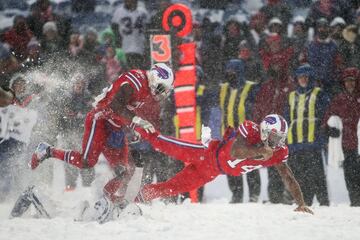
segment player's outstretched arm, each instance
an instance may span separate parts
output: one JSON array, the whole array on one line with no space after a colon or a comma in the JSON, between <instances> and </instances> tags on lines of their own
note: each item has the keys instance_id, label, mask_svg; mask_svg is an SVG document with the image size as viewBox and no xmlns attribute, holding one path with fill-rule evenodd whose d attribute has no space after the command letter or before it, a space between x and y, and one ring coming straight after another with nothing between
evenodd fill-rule
<instances>
[{"instance_id":1,"label":"player's outstretched arm","mask_svg":"<svg viewBox=\"0 0 360 240\"><path fill-rule=\"evenodd\" d=\"M117 114L124 117L130 122L135 115L134 113L130 111L127 107L130 101L130 99L134 93L134 90L127 84L125 84L121 86L119 90L116 94L110 105L110 108Z\"/></svg>"},{"instance_id":2,"label":"player's outstretched arm","mask_svg":"<svg viewBox=\"0 0 360 240\"><path fill-rule=\"evenodd\" d=\"M247 144L245 139L243 137L239 136L234 142L232 146L231 152L232 156L237 158L240 159L244 159L246 158L260 160L266 160L272 157L273 153L273 150L269 147L262 145L251 145Z\"/></svg>"},{"instance_id":3,"label":"player's outstretched arm","mask_svg":"<svg viewBox=\"0 0 360 240\"><path fill-rule=\"evenodd\" d=\"M121 86L119 90L116 94L110 105L110 108L120 117L121 115L121 120L126 124L132 127L139 126L146 130L147 132L151 132L151 133L155 132L153 125L149 122L137 116L131 111L127 108L131 98L134 93L134 90L127 84L125 84Z\"/></svg>"},{"instance_id":4,"label":"player's outstretched arm","mask_svg":"<svg viewBox=\"0 0 360 240\"><path fill-rule=\"evenodd\" d=\"M277 169L283 181L287 188L290 192L298 206L294 211L304 212L312 214L314 214L312 210L307 206L306 205L304 201L301 189L293 174L291 170L286 163L281 163L283 164L276 165L276 169Z\"/></svg>"}]
</instances>

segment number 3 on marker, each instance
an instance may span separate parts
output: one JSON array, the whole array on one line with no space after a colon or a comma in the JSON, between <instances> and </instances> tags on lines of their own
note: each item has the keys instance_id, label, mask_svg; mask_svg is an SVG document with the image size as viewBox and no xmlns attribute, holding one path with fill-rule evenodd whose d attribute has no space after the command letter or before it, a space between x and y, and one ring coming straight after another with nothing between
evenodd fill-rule
<instances>
[{"instance_id":1,"label":"number 3 on marker","mask_svg":"<svg viewBox=\"0 0 360 240\"><path fill-rule=\"evenodd\" d=\"M167 35L154 35L152 41L152 46L153 44L151 55L152 53L152 59L154 59L156 63L157 62L168 62L171 60L171 56L170 37Z\"/></svg>"}]
</instances>

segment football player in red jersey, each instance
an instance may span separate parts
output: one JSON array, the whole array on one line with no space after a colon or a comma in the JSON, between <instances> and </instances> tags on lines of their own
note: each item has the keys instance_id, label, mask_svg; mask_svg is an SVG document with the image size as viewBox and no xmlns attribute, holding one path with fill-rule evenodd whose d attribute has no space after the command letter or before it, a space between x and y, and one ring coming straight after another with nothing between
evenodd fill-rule
<instances>
[{"instance_id":1,"label":"football player in red jersey","mask_svg":"<svg viewBox=\"0 0 360 240\"><path fill-rule=\"evenodd\" d=\"M286 162L288 158L288 148L285 144L288 128L286 120L278 114L272 114L265 117L260 126L252 121L246 121L236 129L232 128L228 128L223 137L223 140L210 140L208 147L200 144L183 141L161 135L157 132L153 133L147 133L141 129L135 129L141 134L144 139L148 140L154 149L188 164L184 169L172 178L165 182L145 185L140 191L135 201L148 201L160 197L165 197L172 196L198 188L211 181L221 174L226 174L236 176L243 174L262 167L275 166L295 200L298 206L295 211L314 213L305 205L301 190L298 184Z\"/></svg>"},{"instance_id":2,"label":"football player in red jersey","mask_svg":"<svg viewBox=\"0 0 360 240\"><path fill-rule=\"evenodd\" d=\"M116 177L108 182L104 188L104 205L109 205L121 201L126 189L127 184L133 174L134 168L131 162L128 158L128 145L126 137L126 133L129 128L140 127L145 131L151 133L155 132L153 125L146 120L136 116L134 111L142 106L151 98L159 101L167 97L170 93L173 87L174 81L174 76L172 71L166 64L160 63L154 65L149 71L139 70L132 70L123 74L110 86L104 90L103 94L99 95L95 100L94 107L86 116L84 127L84 133L82 143L82 152L60 149L53 147L46 143L40 143L37 147L34 153L30 165L33 170L44 160L51 157L61 160L80 168L91 168L97 163L100 153L103 153L110 166L113 170ZM119 195L114 194L119 190Z\"/></svg>"}]
</instances>

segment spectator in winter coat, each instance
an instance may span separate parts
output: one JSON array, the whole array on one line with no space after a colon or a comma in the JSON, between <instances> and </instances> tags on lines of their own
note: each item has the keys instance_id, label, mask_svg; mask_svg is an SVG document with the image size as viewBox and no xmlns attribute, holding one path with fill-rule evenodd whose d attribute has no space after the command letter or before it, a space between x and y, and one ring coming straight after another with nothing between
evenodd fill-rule
<instances>
[{"instance_id":1,"label":"spectator in winter coat","mask_svg":"<svg viewBox=\"0 0 360 240\"><path fill-rule=\"evenodd\" d=\"M315 2L314 2L310 8L306 21L307 26L310 27L315 27L316 23L316 21L322 18L324 18L329 22L330 22L337 16L342 16L342 13L340 5L337 5L334 0L319 0Z\"/></svg>"},{"instance_id":2,"label":"spectator in winter coat","mask_svg":"<svg viewBox=\"0 0 360 240\"><path fill-rule=\"evenodd\" d=\"M215 23L211 23L208 19L204 19L202 26L204 35L203 36L203 40L201 52L202 66L205 74L208 78L207 88L213 89L217 89L217 88L223 77L223 53L221 45L222 45L222 37L217 31L217 26Z\"/></svg>"},{"instance_id":3,"label":"spectator in winter coat","mask_svg":"<svg viewBox=\"0 0 360 240\"><path fill-rule=\"evenodd\" d=\"M7 139L0 138L1 143L0 146L0 192L1 190L0 202L6 198L14 186L14 176L12 176L13 171L17 168L18 171L19 166L15 165L19 163L16 160L25 149L26 144L14 138L11 137ZM13 77L10 82L9 86L16 97L12 100L13 104L18 106L22 108L27 106L32 99L32 95L29 91L29 85L24 76L18 74ZM2 109L3 112L9 109L7 108ZM3 121L7 120L1 119Z\"/></svg>"},{"instance_id":4,"label":"spectator in winter coat","mask_svg":"<svg viewBox=\"0 0 360 240\"><path fill-rule=\"evenodd\" d=\"M270 67L270 64L276 62L275 65L279 64L286 69L292 66L292 63L294 59L294 51L293 47L289 44L289 42L287 38L275 33L276 34L271 34L265 38L265 43L260 45L262 45L262 47L259 52L259 53L261 57L263 64L265 70L268 71Z\"/></svg>"},{"instance_id":5,"label":"spectator in winter coat","mask_svg":"<svg viewBox=\"0 0 360 240\"><path fill-rule=\"evenodd\" d=\"M255 43L255 45L258 47L260 40L260 39L265 38L264 35L265 35L264 31L266 27L266 18L264 14L259 12L250 17L250 22L249 24L251 36L253 40L251 41Z\"/></svg>"},{"instance_id":6,"label":"spectator in winter coat","mask_svg":"<svg viewBox=\"0 0 360 240\"><path fill-rule=\"evenodd\" d=\"M233 59L227 62L225 69L225 74L226 83L220 85L220 105L222 112L222 117L223 129L229 126L232 127L238 127L245 120L251 118L255 95L259 88L256 82L260 82L262 78L261 73L262 68L257 69L256 65L261 68L261 64L257 65L255 61L256 55L252 52L248 43L245 40L240 43L240 50L239 59ZM242 176L233 176L227 175L229 187L233 194L230 203L239 203L243 201L243 193L244 189ZM246 174L247 180L249 187L250 202L257 202L260 192L260 177L258 169Z\"/></svg>"},{"instance_id":7,"label":"spectator in winter coat","mask_svg":"<svg viewBox=\"0 0 360 240\"><path fill-rule=\"evenodd\" d=\"M340 17L336 17L330 24L330 31L331 31L330 35L331 39L333 39L336 43L339 46L344 39L342 33L344 29L346 26L346 22Z\"/></svg>"},{"instance_id":8,"label":"spectator in winter coat","mask_svg":"<svg viewBox=\"0 0 360 240\"><path fill-rule=\"evenodd\" d=\"M55 61L59 60L59 56L63 54L64 52L65 46L59 34L57 26L55 22L47 22L47 23L43 25L43 38L41 41L41 48L44 60L54 59Z\"/></svg>"},{"instance_id":9,"label":"spectator in winter coat","mask_svg":"<svg viewBox=\"0 0 360 240\"><path fill-rule=\"evenodd\" d=\"M68 51L70 55L70 57L75 58L76 58L81 50L82 50L84 42L83 37L77 32L73 32L70 36L70 41L68 47Z\"/></svg>"},{"instance_id":10,"label":"spectator in winter coat","mask_svg":"<svg viewBox=\"0 0 360 240\"><path fill-rule=\"evenodd\" d=\"M29 29L27 25L26 20L23 16L16 16L14 19L13 23L13 27L5 33L3 37L3 41L9 44L12 51L13 51L16 58L21 61L25 59L27 56L27 45L30 41L33 35L31 31Z\"/></svg>"},{"instance_id":11,"label":"spectator in winter coat","mask_svg":"<svg viewBox=\"0 0 360 240\"><path fill-rule=\"evenodd\" d=\"M38 0L30 6L31 14L27 18L27 22L29 27L38 40L43 38L43 26L48 22L55 22L58 28L58 32L61 39L67 43L69 39L69 34L71 26L71 20L67 19L60 15L54 14L52 6L52 2L48 0Z\"/></svg>"},{"instance_id":12,"label":"spectator in winter coat","mask_svg":"<svg viewBox=\"0 0 360 240\"><path fill-rule=\"evenodd\" d=\"M315 78L319 85L327 92L331 94L335 92L339 89L339 85L337 81L338 77L342 67L342 59L340 53L336 44L330 37L330 32L329 25L326 19L323 18L318 20L316 24L315 34L315 39L308 44L300 56L300 62L304 64L308 62L315 72Z\"/></svg>"},{"instance_id":13,"label":"spectator in winter coat","mask_svg":"<svg viewBox=\"0 0 360 240\"><path fill-rule=\"evenodd\" d=\"M231 20L226 23L224 33L225 37L224 48L223 46L224 54L224 61L226 62L231 59L236 58L237 58L239 51L239 45L242 40L244 40L249 39L246 41L250 41L249 38L250 34L248 25L244 22L241 23L235 20Z\"/></svg>"},{"instance_id":14,"label":"spectator in winter coat","mask_svg":"<svg viewBox=\"0 0 360 240\"><path fill-rule=\"evenodd\" d=\"M102 58L101 62L106 65L106 81L110 84L112 84L119 76L124 70L119 62L116 58L115 54L116 54L115 50L116 49L111 46L108 46L106 49L106 55Z\"/></svg>"},{"instance_id":15,"label":"spectator in winter coat","mask_svg":"<svg viewBox=\"0 0 360 240\"><path fill-rule=\"evenodd\" d=\"M293 29L290 41L292 43L294 51L294 66L298 66L300 65L299 60L300 53L302 52L308 40L308 29L305 24L305 19L301 16L296 16L293 21Z\"/></svg>"},{"instance_id":16,"label":"spectator in winter coat","mask_svg":"<svg viewBox=\"0 0 360 240\"><path fill-rule=\"evenodd\" d=\"M299 67L295 72L297 83L297 88L288 94L284 117L289 124L289 129L287 141L289 149L289 164L295 175L299 181L300 186L303 192L304 198L307 205L311 206L315 195L321 205L329 205L329 201L324 167L321 150L324 144L325 140L321 127L322 120L329 102L329 95L321 89L315 86L314 71L310 65L306 64Z\"/></svg>"},{"instance_id":17,"label":"spectator in winter coat","mask_svg":"<svg viewBox=\"0 0 360 240\"><path fill-rule=\"evenodd\" d=\"M260 12L264 13L266 17L266 22L267 22L271 21L269 20L275 17L279 18L284 25L286 27L292 18L292 14L291 9L287 3L285 1L281 0L267 0L267 4L260 9Z\"/></svg>"},{"instance_id":18,"label":"spectator in winter coat","mask_svg":"<svg viewBox=\"0 0 360 240\"><path fill-rule=\"evenodd\" d=\"M273 57L269 64L267 73L268 79L261 85L259 90L255 98L255 102L253 108L253 115L252 117L253 121L257 122L261 121L262 118L271 113L274 113L282 115L285 107L286 101L286 97L290 91L292 91L295 87L292 79L289 74L288 65L288 59L283 57L281 55ZM283 196L284 188L281 178L277 172L275 168L268 168L269 178L269 183L268 188L269 198L272 203L280 203L285 201Z\"/></svg>"},{"instance_id":19,"label":"spectator in winter coat","mask_svg":"<svg viewBox=\"0 0 360 240\"><path fill-rule=\"evenodd\" d=\"M344 40L340 43L339 48L339 52L341 53L345 68L346 67L353 67L360 68L360 39L358 35L358 29L356 25L349 25L342 32Z\"/></svg>"},{"instance_id":20,"label":"spectator in winter coat","mask_svg":"<svg viewBox=\"0 0 360 240\"><path fill-rule=\"evenodd\" d=\"M18 61L11 53L9 48L7 44L4 44L0 42L0 86L3 86L8 87L9 82L12 77L13 74L19 70L20 70L20 65Z\"/></svg>"},{"instance_id":21,"label":"spectator in winter coat","mask_svg":"<svg viewBox=\"0 0 360 240\"><path fill-rule=\"evenodd\" d=\"M342 75L342 82L344 86L344 91L335 96L326 112L323 123L323 126L328 129L328 132L331 137L339 137L340 133L339 129L326 127L325 124L330 117L330 116L335 115L340 117L343 125L342 136L342 146L344 153L345 160L343 165L344 169L344 174L346 186L350 197L351 206L360 206L360 157L358 151L358 138L357 134L358 130L358 123L360 119L360 92L358 87L360 84L360 71L356 68L346 68Z\"/></svg>"}]
</instances>

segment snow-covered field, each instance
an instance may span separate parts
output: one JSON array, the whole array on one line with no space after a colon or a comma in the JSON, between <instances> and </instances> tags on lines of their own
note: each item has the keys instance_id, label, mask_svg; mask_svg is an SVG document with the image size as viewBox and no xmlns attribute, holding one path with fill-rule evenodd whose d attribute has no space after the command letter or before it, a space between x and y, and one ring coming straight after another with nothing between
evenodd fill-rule
<instances>
[{"instance_id":1,"label":"snow-covered field","mask_svg":"<svg viewBox=\"0 0 360 240\"><path fill-rule=\"evenodd\" d=\"M293 212L294 206L265 204L260 203L228 204L230 194L224 177L219 177L212 183L206 186L205 194L206 204L193 204L186 202L181 205L166 205L161 202L155 202L151 205L142 206L144 216L136 216L126 215L119 219L100 225L95 222L73 222L76 215L76 207L80 201L90 196L95 189L90 190L80 189L74 192L62 192L61 163L56 162L55 167L56 171L53 189L48 193L57 207L52 219L35 219L28 216L16 219L8 219L13 202L0 205L0 240L63 240L67 239L74 240L110 240L114 239L124 240L128 239L133 240L189 239L193 240L200 239L213 240L217 239L232 240L256 239L265 240L290 240L294 239L329 240L347 239L352 240L359 239L360 233L360 208L350 208L345 187L340 169L328 171L329 177L330 197L332 203L331 207L320 207L315 203L313 208L315 215ZM262 179L263 183L261 199L266 199L266 171L262 170Z\"/></svg>"},{"instance_id":2,"label":"snow-covered field","mask_svg":"<svg viewBox=\"0 0 360 240\"><path fill-rule=\"evenodd\" d=\"M124 240L129 239L134 240L189 239L193 240L200 239L212 240L223 239L279 240L287 240L294 239L330 240L334 239L351 240L359 239L360 233L360 208L353 208L343 205L328 207L314 207L315 215L313 216L306 214L292 212L293 206L246 203L235 205L229 205L225 200L206 204L196 204L186 203L182 205L166 205L159 203L149 206L143 206L144 216L127 216L119 220L100 225L95 222L82 223L73 221L71 213L67 216L57 217L51 220L41 219L14 219L10 220L4 219L4 206L1 206L0 235L0 240L61 240L68 239L79 240L83 239L90 240L106 240L115 239Z\"/></svg>"}]
</instances>

